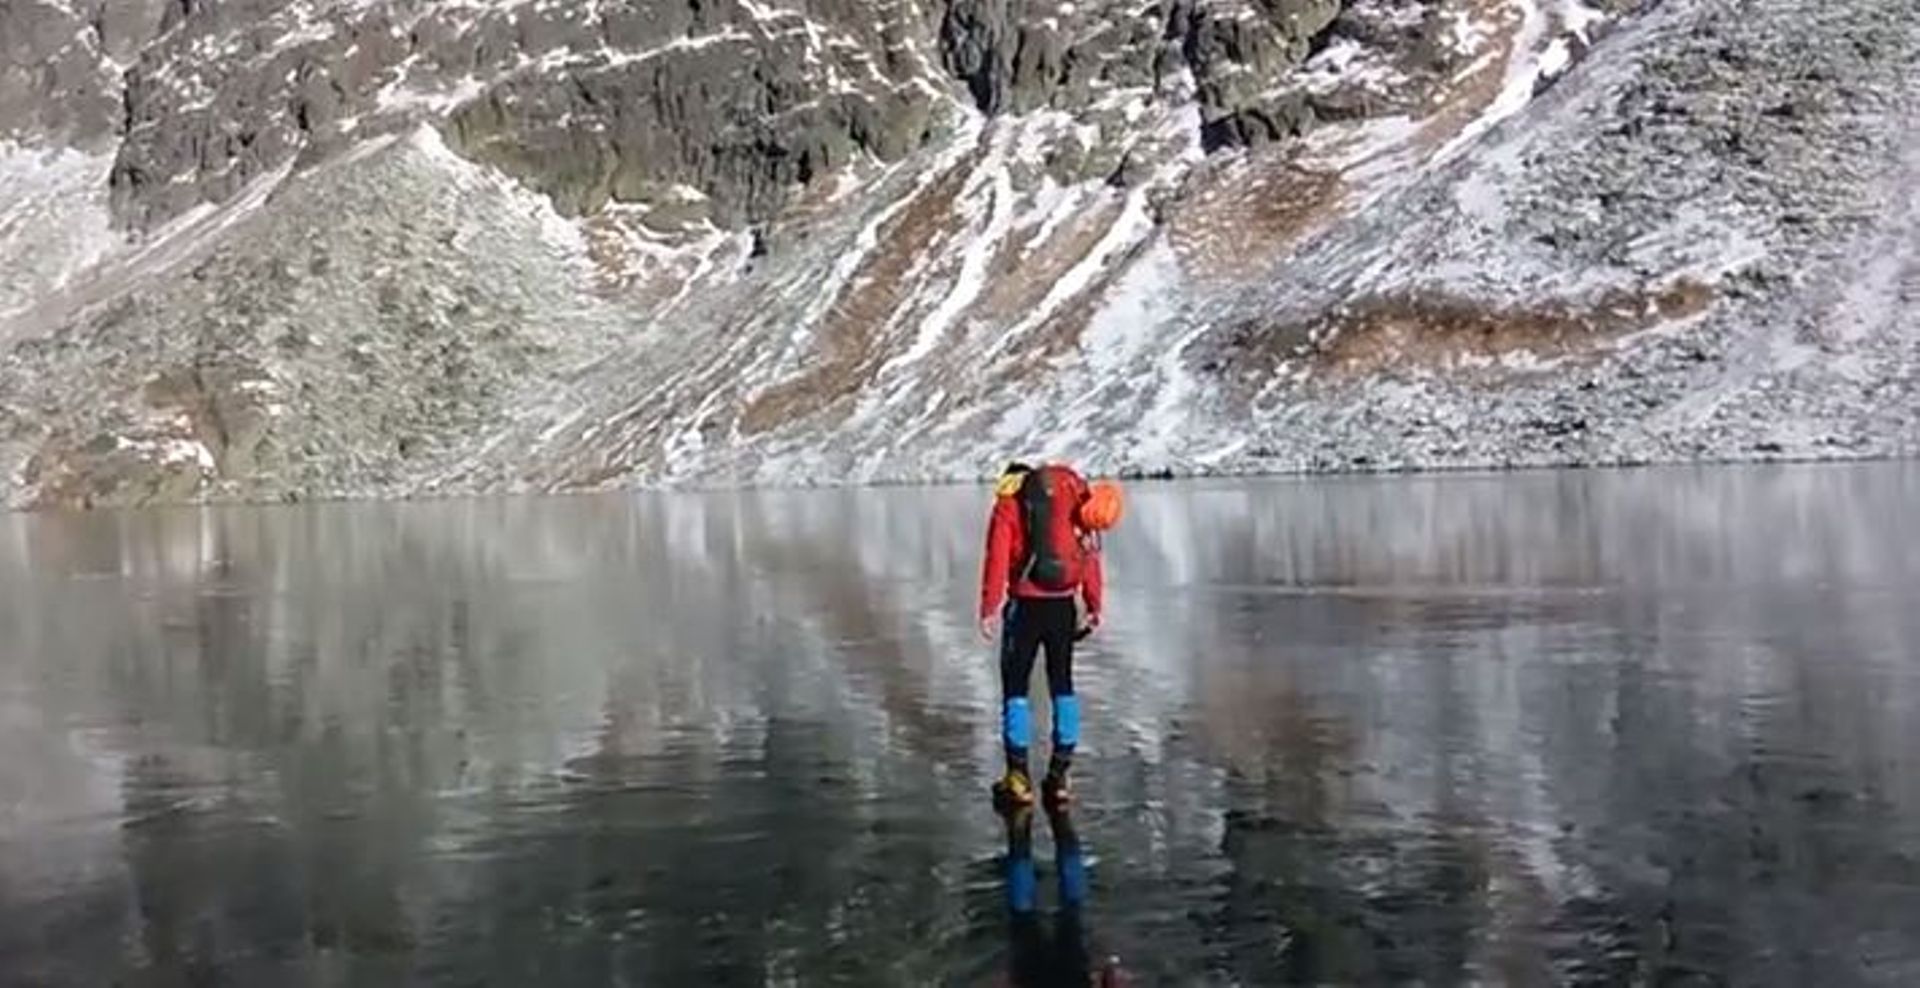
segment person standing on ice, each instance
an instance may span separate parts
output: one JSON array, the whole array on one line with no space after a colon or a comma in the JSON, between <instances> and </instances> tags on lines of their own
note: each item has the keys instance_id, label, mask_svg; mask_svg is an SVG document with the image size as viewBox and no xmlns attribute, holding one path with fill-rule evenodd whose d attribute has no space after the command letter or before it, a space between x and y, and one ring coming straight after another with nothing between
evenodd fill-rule
<instances>
[{"instance_id":1,"label":"person standing on ice","mask_svg":"<svg viewBox=\"0 0 1920 988\"><path fill-rule=\"evenodd\" d=\"M1013 462L999 480L988 526L978 614L984 640L998 640L1002 696L1001 723L1005 745L1006 773L995 786L995 799L1008 809L1032 805L1033 793L1028 757L1033 723L1027 685L1038 653L1044 650L1053 715L1052 748L1042 793L1049 806L1065 805L1072 798L1067 778L1079 734L1080 712L1072 681L1073 644L1100 626L1104 602L1104 576L1100 552L1100 534L1118 522L1122 508L1119 488L1108 481L1090 485L1071 467L1054 463L1035 468Z\"/></svg>"}]
</instances>

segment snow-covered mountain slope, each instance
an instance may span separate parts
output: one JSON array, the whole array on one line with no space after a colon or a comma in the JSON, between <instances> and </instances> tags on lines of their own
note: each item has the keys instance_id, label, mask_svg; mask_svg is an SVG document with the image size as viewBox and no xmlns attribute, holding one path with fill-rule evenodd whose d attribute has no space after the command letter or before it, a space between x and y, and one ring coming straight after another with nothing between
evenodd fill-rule
<instances>
[{"instance_id":1,"label":"snow-covered mountain slope","mask_svg":"<svg viewBox=\"0 0 1920 988\"><path fill-rule=\"evenodd\" d=\"M1100 470L1194 472L1901 453L1913 446L1914 230L1916 32L1903 0L1166 0L1012 4L1004 0L582 0L322 0L183 5L102 0L0 0L0 266L0 493L13 505L610 488L659 483L826 483L979 477L1011 455L1070 455Z\"/></svg>"}]
</instances>

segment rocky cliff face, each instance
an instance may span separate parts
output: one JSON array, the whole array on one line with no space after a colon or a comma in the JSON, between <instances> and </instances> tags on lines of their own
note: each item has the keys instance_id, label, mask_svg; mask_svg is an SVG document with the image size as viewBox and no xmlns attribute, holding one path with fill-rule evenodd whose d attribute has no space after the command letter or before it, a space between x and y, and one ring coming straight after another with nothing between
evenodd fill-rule
<instances>
[{"instance_id":1,"label":"rocky cliff face","mask_svg":"<svg viewBox=\"0 0 1920 988\"><path fill-rule=\"evenodd\" d=\"M604 488L666 482L825 482L975 477L1014 451L1075 456L1100 469L1188 472L1900 452L1910 447L1913 261L1915 28L1893 0L1583 3L1578 0L580 0L0 0L0 493L13 505Z\"/></svg>"},{"instance_id":2,"label":"rocky cliff face","mask_svg":"<svg viewBox=\"0 0 1920 988\"><path fill-rule=\"evenodd\" d=\"M1211 144L1249 143L1299 134L1312 111L1299 94L1274 95L1270 84L1304 59L1341 11L1336 0L1056 4L835 0L780 6L746 0L535 3L230 0L216 4L151 0L13 0L3 12L11 96L0 108L0 133L91 148L115 145L112 210L122 227L145 232L197 206L227 204L251 182L286 167L316 164L363 141L433 122L471 159L494 165L550 198L565 215L593 215L610 203L652 202L666 188L685 185L708 195L726 226L769 221L793 192L866 156L892 162L936 140L936 114L963 93L985 115L1088 110L1123 92L1167 94L1174 76L1190 75Z\"/></svg>"}]
</instances>

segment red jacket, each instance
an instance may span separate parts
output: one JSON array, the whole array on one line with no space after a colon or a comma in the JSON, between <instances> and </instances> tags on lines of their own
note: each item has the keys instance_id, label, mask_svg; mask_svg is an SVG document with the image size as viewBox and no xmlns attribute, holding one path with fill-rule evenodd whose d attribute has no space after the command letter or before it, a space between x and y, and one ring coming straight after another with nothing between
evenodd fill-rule
<instances>
[{"instance_id":1,"label":"red jacket","mask_svg":"<svg viewBox=\"0 0 1920 988\"><path fill-rule=\"evenodd\" d=\"M1043 590L1020 578L1018 571L1027 557L1025 528L1016 496L996 496L988 526L980 595L980 618L985 619L998 614L1010 590L1014 598L1049 598L1072 597L1076 591L1052 592ZM1090 541L1081 585L1077 592L1081 595L1089 616L1097 620L1102 613L1104 601L1104 576L1097 542Z\"/></svg>"}]
</instances>

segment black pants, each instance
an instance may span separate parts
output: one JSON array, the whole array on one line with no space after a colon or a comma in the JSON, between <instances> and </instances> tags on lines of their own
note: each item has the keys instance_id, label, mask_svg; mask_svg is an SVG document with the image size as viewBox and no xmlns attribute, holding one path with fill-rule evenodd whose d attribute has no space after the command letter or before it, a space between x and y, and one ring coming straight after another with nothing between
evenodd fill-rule
<instances>
[{"instance_id":1,"label":"black pants","mask_svg":"<svg viewBox=\"0 0 1920 988\"><path fill-rule=\"evenodd\" d=\"M1011 601L1006 612L1001 663L1003 698L1026 696L1033 665L1041 650L1045 652L1049 691L1052 696L1072 695L1072 652L1079 619L1074 598L1025 598Z\"/></svg>"},{"instance_id":2,"label":"black pants","mask_svg":"<svg viewBox=\"0 0 1920 988\"><path fill-rule=\"evenodd\" d=\"M1072 680L1072 653L1078 622L1076 599L1068 598L1017 598L1010 602L1006 610L1000 664L1003 698L1003 727L1008 768L1026 771L1031 721L1028 684L1036 658L1044 650L1049 690L1053 705L1052 760L1050 771L1062 775L1069 766L1079 733L1079 711Z\"/></svg>"}]
</instances>

